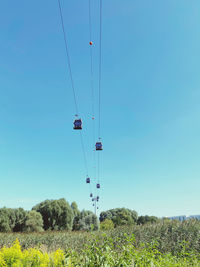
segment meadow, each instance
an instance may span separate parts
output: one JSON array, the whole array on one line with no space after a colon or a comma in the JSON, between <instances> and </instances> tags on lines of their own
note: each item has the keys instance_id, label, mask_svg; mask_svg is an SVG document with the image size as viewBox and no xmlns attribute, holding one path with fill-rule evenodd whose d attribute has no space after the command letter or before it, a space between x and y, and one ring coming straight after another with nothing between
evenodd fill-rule
<instances>
[{"instance_id":1,"label":"meadow","mask_svg":"<svg viewBox=\"0 0 200 267\"><path fill-rule=\"evenodd\" d=\"M154 224L138 225L127 227L118 227L112 230L91 232L66 232L58 231L38 233L0 233L0 266L80 266L200 266L200 222L196 220L191 220L183 222L164 220Z\"/></svg>"}]
</instances>

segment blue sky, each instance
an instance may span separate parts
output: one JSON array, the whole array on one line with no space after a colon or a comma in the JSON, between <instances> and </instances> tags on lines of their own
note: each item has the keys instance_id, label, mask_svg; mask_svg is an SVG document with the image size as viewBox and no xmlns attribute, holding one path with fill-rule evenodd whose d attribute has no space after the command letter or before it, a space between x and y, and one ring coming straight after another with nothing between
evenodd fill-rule
<instances>
[{"instance_id":1,"label":"blue sky","mask_svg":"<svg viewBox=\"0 0 200 267\"><path fill-rule=\"evenodd\" d=\"M121 207L133 208L140 214L163 216L199 214L200 189L200 104L200 51L200 1L170 0L166 1L154 0L103 0L102 75L102 135L104 150L101 154L101 177L100 210ZM69 202L76 201L80 208L92 209L89 199L89 190L85 182L85 172L79 134L72 129L75 111L71 86L68 72L59 15L57 0L29 1L1 1L0 32L0 173L1 180L0 195L0 206L30 208L41 200L65 197ZM93 179L91 105L88 10L88 1L80 0L66 0L62 2L72 67L80 112L84 125L83 133L90 175ZM98 1L94 0L92 6L94 53L95 101L97 114L98 58Z\"/></svg>"}]
</instances>

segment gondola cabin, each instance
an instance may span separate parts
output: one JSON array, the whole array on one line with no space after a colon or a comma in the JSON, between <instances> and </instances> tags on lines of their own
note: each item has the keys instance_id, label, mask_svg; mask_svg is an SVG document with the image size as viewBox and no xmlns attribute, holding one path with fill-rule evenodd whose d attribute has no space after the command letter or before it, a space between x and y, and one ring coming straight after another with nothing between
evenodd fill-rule
<instances>
[{"instance_id":1,"label":"gondola cabin","mask_svg":"<svg viewBox=\"0 0 200 267\"><path fill-rule=\"evenodd\" d=\"M97 151L102 150L103 150L103 147L101 142L97 142L96 145L96 149Z\"/></svg>"},{"instance_id":2,"label":"gondola cabin","mask_svg":"<svg viewBox=\"0 0 200 267\"><path fill-rule=\"evenodd\" d=\"M97 201L99 201L99 196L97 196Z\"/></svg>"},{"instance_id":3,"label":"gondola cabin","mask_svg":"<svg viewBox=\"0 0 200 267\"><path fill-rule=\"evenodd\" d=\"M73 129L76 130L82 130L82 120L81 119L77 119L74 121L74 125Z\"/></svg>"},{"instance_id":4,"label":"gondola cabin","mask_svg":"<svg viewBox=\"0 0 200 267\"><path fill-rule=\"evenodd\" d=\"M90 178L86 178L86 183L89 184L90 182Z\"/></svg>"},{"instance_id":5,"label":"gondola cabin","mask_svg":"<svg viewBox=\"0 0 200 267\"><path fill-rule=\"evenodd\" d=\"M100 184L99 183L96 185L97 189L100 189Z\"/></svg>"},{"instance_id":6,"label":"gondola cabin","mask_svg":"<svg viewBox=\"0 0 200 267\"><path fill-rule=\"evenodd\" d=\"M90 197L93 197L93 194L91 192Z\"/></svg>"}]
</instances>

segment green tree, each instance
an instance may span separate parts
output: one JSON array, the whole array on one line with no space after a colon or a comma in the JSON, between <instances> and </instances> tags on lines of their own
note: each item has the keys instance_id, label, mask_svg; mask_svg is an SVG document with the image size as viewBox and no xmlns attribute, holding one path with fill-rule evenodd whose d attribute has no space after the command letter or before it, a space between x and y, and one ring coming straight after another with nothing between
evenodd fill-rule
<instances>
[{"instance_id":1,"label":"green tree","mask_svg":"<svg viewBox=\"0 0 200 267\"><path fill-rule=\"evenodd\" d=\"M26 215L26 211L25 211L21 208L16 209L6 208L5 207L0 209L0 231L3 232L9 232L13 231L18 232L22 231L22 227L23 228Z\"/></svg>"},{"instance_id":2,"label":"green tree","mask_svg":"<svg viewBox=\"0 0 200 267\"><path fill-rule=\"evenodd\" d=\"M73 209L74 216L77 216L80 212L78 208L78 206L76 202L72 202L71 205L72 211Z\"/></svg>"},{"instance_id":3,"label":"green tree","mask_svg":"<svg viewBox=\"0 0 200 267\"><path fill-rule=\"evenodd\" d=\"M136 211L124 208L115 208L117 209L112 209L101 213L100 216L100 222L102 222L106 219L110 219L114 223L115 227L125 225L132 225L136 223L137 221L138 216Z\"/></svg>"},{"instance_id":4,"label":"green tree","mask_svg":"<svg viewBox=\"0 0 200 267\"><path fill-rule=\"evenodd\" d=\"M99 228L99 224L97 216L92 212L90 211L83 210L75 217L74 222L73 230L85 230L89 231L94 230L98 230Z\"/></svg>"},{"instance_id":5,"label":"green tree","mask_svg":"<svg viewBox=\"0 0 200 267\"><path fill-rule=\"evenodd\" d=\"M155 223L159 221L160 220L156 217L154 216L150 216L147 215L143 216L139 216L137 222L138 225L140 225L143 224L141 225L148 223Z\"/></svg>"},{"instance_id":6,"label":"green tree","mask_svg":"<svg viewBox=\"0 0 200 267\"><path fill-rule=\"evenodd\" d=\"M22 232L25 224L25 220L27 215L27 211L26 211L22 208L17 208L19 209L14 209L15 217L15 225L13 229L14 232Z\"/></svg>"},{"instance_id":7,"label":"green tree","mask_svg":"<svg viewBox=\"0 0 200 267\"><path fill-rule=\"evenodd\" d=\"M43 219L44 225L44 229L47 230L71 230L73 224L74 214L72 209L68 202L63 198L62 199L56 200L46 200L33 207L32 210L35 210L41 213Z\"/></svg>"},{"instance_id":8,"label":"green tree","mask_svg":"<svg viewBox=\"0 0 200 267\"><path fill-rule=\"evenodd\" d=\"M100 229L103 230L110 230L114 228L114 224L112 220L110 219L105 219L104 221L100 223Z\"/></svg>"},{"instance_id":9,"label":"green tree","mask_svg":"<svg viewBox=\"0 0 200 267\"><path fill-rule=\"evenodd\" d=\"M0 232L11 232L12 230L10 223L9 217L8 210L7 208L1 208L0 211Z\"/></svg>"},{"instance_id":10,"label":"green tree","mask_svg":"<svg viewBox=\"0 0 200 267\"><path fill-rule=\"evenodd\" d=\"M23 231L28 232L42 232L44 230L43 227L43 222L42 215L38 212L34 210L28 212L25 220Z\"/></svg>"}]
</instances>

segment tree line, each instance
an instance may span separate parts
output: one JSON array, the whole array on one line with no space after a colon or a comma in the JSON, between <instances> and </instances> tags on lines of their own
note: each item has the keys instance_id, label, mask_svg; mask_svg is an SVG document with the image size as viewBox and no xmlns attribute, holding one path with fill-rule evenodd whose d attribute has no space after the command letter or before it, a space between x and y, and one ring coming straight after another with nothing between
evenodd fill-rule
<instances>
[{"instance_id":1,"label":"tree line","mask_svg":"<svg viewBox=\"0 0 200 267\"><path fill-rule=\"evenodd\" d=\"M14 209L3 207L5 208L0 208L0 232L40 232L50 230L66 230L71 231L88 230L86 231L98 230L100 227L102 230L111 229L119 226L128 225L141 224L148 223L152 223L157 222L158 218L151 216L138 216L137 212L133 210L122 208L113 209L100 213L99 219L93 212L85 210L80 211L75 201L70 204L63 198L58 200L46 200L34 206L31 211L26 211L22 208L18 208Z\"/></svg>"}]
</instances>

